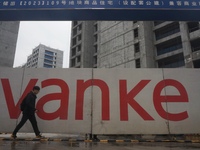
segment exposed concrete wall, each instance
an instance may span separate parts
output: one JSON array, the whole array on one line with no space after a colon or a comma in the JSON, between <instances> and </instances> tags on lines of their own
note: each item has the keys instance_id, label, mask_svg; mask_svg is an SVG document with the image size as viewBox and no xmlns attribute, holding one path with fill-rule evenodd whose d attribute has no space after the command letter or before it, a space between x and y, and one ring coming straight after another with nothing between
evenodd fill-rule
<instances>
[{"instance_id":1,"label":"exposed concrete wall","mask_svg":"<svg viewBox=\"0 0 200 150\"><path fill-rule=\"evenodd\" d=\"M137 28L138 28L138 23L134 23L131 21L125 21L127 22L119 21L104 21L100 22L100 36L99 51L98 56L99 60L98 67L101 68L135 68L135 61L136 55L134 51L134 44L138 42L139 38L134 38L134 34L133 30Z\"/></svg>"},{"instance_id":2,"label":"exposed concrete wall","mask_svg":"<svg viewBox=\"0 0 200 150\"><path fill-rule=\"evenodd\" d=\"M16 47L17 40L18 36L19 24L21 22L17 21L15 22L0 22L0 66L9 67L13 67L14 60Z\"/></svg>"},{"instance_id":3,"label":"exposed concrete wall","mask_svg":"<svg viewBox=\"0 0 200 150\"><path fill-rule=\"evenodd\" d=\"M82 62L80 67L87 67L91 68L94 67L93 56L94 56L94 45L98 45L98 51L95 55L97 55L97 68L136 68L136 60L140 59L140 63L139 67L144 68L171 67L187 67L193 68L193 61L200 58L199 52L192 53L190 43L190 41L199 38L200 29L195 31L196 32L189 33L188 27L186 22L174 22L170 21L162 22L158 24L154 25L154 22L150 21L98 21L98 38L97 42L94 41L94 37L97 33L94 33L94 22L88 21L81 21L85 26L81 32L83 37L81 42L82 46L81 57ZM180 38L181 42L176 44L182 44L183 46L176 49L170 44L170 40L172 40ZM157 50L156 45L163 46L163 51L167 50L161 54L157 55ZM154 31L158 31L159 29L163 37L156 40ZM158 61L159 59L159 64L164 63L162 64L169 63L170 65L166 66L158 65ZM136 51L135 45L139 42L139 50ZM135 37L135 32L138 28L138 37ZM186 65L184 66L183 60L185 58ZM172 65L170 64L177 63L177 66ZM190 62L186 62L187 59L190 59ZM180 31L177 31L178 27L180 27ZM172 26L176 23L176 27ZM169 57L169 61L165 60ZM174 50L169 50L171 48ZM184 58L182 56L183 53ZM168 50L167 45L169 48ZM169 43L166 42L169 41Z\"/></svg>"},{"instance_id":4,"label":"exposed concrete wall","mask_svg":"<svg viewBox=\"0 0 200 150\"><path fill-rule=\"evenodd\" d=\"M113 21L104 21L100 23L100 45L98 57L99 59L99 63L98 67L101 68L116 68L114 67L120 68L118 67L127 68L136 68L135 60L140 58L141 66L143 68L150 68L155 67L154 52L155 50L154 45L153 32L152 30L153 26L152 22L139 22L135 23L131 21L125 21L121 22ZM137 44L135 43L139 43L139 52L136 53L135 50L134 44ZM138 37L134 37L134 30L138 28Z\"/></svg>"}]
</instances>

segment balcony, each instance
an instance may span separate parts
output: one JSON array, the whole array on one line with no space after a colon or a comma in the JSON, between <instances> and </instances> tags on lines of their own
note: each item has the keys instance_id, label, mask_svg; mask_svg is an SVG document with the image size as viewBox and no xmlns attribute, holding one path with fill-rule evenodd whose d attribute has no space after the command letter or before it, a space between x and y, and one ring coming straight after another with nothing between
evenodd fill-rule
<instances>
[{"instance_id":1,"label":"balcony","mask_svg":"<svg viewBox=\"0 0 200 150\"><path fill-rule=\"evenodd\" d=\"M181 54L174 55L163 59L158 60L158 67L161 68L179 68L185 66L184 57L183 58L183 53L179 53Z\"/></svg>"},{"instance_id":2,"label":"balcony","mask_svg":"<svg viewBox=\"0 0 200 150\"><path fill-rule=\"evenodd\" d=\"M161 39L177 33L181 31L180 30L179 23L178 22L174 22L170 24L158 29L154 31L155 33L155 38L156 40L160 40Z\"/></svg>"},{"instance_id":3,"label":"balcony","mask_svg":"<svg viewBox=\"0 0 200 150\"><path fill-rule=\"evenodd\" d=\"M194 40L195 39L200 38L200 30L196 30L194 31L190 33L189 32L190 40Z\"/></svg>"},{"instance_id":4,"label":"balcony","mask_svg":"<svg viewBox=\"0 0 200 150\"><path fill-rule=\"evenodd\" d=\"M200 26L199 22L189 22L187 23L189 32L190 33L200 29Z\"/></svg>"},{"instance_id":5,"label":"balcony","mask_svg":"<svg viewBox=\"0 0 200 150\"><path fill-rule=\"evenodd\" d=\"M181 37L176 38L172 39L171 39L162 43L156 45L157 52L157 56L161 55L175 51L179 49L182 49L182 46Z\"/></svg>"},{"instance_id":6,"label":"balcony","mask_svg":"<svg viewBox=\"0 0 200 150\"><path fill-rule=\"evenodd\" d=\"M174 45L170 47L165 48L163 49L157 50L157 56L167 53L177 50L182 48L182 44L177 44L179 45Z\"/></svg>"},{"instance_id":7,"label":"balcony","mask_svg":"<svg viewBox=\"0 0 200 150\"><path fill-rule=\"evenodd\" d=\"M192 52L199 51L200 49L200 38L199 38L197 39L196 39L192 41L191 41L190 45L191 43L191 48Z\"/></svg>"}]
</instances>

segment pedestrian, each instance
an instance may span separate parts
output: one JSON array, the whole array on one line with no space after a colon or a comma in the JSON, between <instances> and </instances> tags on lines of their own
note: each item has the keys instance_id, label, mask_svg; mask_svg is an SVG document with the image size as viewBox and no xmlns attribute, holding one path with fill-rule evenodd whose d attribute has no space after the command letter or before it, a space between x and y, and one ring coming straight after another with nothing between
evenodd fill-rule
<instances>
[{"instance_id":1,"label":"pedestrian","mask_svg":"<svg viewBox=\"0 0 200 150\"><path fill-rule=\"evenodd\" d=\"M11 137L15 139L16 137L17 139L17 133L26 122L28 120L30 121L36 136L36 138L44 138L41 134L38 128L37 121L36 122L35 112L36 114L38 110L35 107L35 103L37 96L36 96L39 92L40 91L40 87L38 86L34 86L32 90L33 91L30 91L24 99L21 105L21 109L23 113L22 119L21 120L19 124L17 125L12 134Z\"/></svg>"}]
</instances>

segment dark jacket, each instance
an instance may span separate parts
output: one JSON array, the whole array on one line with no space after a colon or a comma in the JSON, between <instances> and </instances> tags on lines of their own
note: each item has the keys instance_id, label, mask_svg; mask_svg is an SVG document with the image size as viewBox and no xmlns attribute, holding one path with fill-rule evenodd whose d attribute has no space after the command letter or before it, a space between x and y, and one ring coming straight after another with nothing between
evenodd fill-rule
<instances>
[{"instance_id":1,"label":"dark jacket","mask_svg":"<svg viewBox=\"0 0 200 150\"><path fill-rule=\"evenodd\" d=\"M24 111L23 109L23 114L33 115L35 113L36 107L35 109L35 104L37 96L32 92L32 91L28 93L26 97L25 102L26 105Z\"/></svg>"}]
</instances>

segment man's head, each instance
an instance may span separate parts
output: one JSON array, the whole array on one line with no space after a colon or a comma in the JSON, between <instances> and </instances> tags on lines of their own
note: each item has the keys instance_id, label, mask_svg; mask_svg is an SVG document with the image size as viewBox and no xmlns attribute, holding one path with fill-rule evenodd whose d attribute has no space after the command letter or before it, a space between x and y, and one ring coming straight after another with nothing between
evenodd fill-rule
<instances>
[{"instance_id":1,"label":"man's head","mask_svg":"<svg viewBox=\"0 0 200 150\"><path fill-rule=\"evenodd\" d=\"M34 91L32 92L36 95L39 93L40 89L40 87L38 86L34 86L32 91Z\"/></svg>"}]
</instances>

